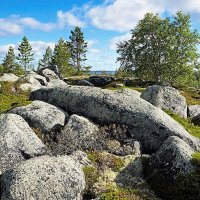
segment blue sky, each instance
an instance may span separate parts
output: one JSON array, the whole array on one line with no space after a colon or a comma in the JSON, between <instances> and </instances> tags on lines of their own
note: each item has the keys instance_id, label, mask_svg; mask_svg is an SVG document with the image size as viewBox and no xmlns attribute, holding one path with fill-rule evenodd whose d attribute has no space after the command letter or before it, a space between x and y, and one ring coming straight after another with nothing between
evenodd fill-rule
<instances>
[{"instance_id":1,"label":"blue sky","mask_svg":"<svg viewBox=\"0 0 200 200\"><path fill-rule=\"evenodd\" d=\"M0 0L0 60L4 57L9 46L12 45L15 49L17 55L17 47L23 36L26 35L32 45L36 60L35 63L41 58L47 46L53 47L60 37L66 40L68 40L71 30L73 30L75 26L80 26L88 43L87 64L93 66L92 70L115 70L119 65L116 61L117 54L115 53L116 49L116 43L130 38L130 29L134 28L138 20L142 19L145 13L149 12L160 13L161 16L168 15L173 15L176 11L181 10L192 15L193 28L200 30L200 0L144 0L61 0Z\"/></svg>"}]
</instances>

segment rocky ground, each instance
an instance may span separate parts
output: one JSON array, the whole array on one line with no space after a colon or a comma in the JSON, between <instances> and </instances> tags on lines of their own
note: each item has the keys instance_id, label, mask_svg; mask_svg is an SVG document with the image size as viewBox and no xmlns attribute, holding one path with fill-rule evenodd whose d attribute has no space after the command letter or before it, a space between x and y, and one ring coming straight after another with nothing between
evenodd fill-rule
<instances>
[{"instance_id":1,"label":"rocky ground","mask_svg":"<svg viewBox=\"0 0 200 200\"><path fill-rule=\"evenodd\" d=\"M27 104L10 109L0 116L0 132L1 136L0 145L0 199L5 200L43 200L47 199L86 200L94 199L99 200L154 200L158 199L175 200L200 200L200 143L200 139L191 135L185 128L162 110L169 110L184 119L190 117L194 125L200 125L200 106L188 106L185 99L178 90L168 86L160 86L156 85L148 87L142 94L134 90L124 89L115 91L105 90L95 87L113 81L107 77L94 77L72 86L63 81L52 71L47 68L38 73L32 72L25 77L17 77L11 74L5 74L0 77L0 84L7 82L15 82L20 90L13 91L17 94L22 91L30 92L30 100Z\"/></svg>"}]
</instances>

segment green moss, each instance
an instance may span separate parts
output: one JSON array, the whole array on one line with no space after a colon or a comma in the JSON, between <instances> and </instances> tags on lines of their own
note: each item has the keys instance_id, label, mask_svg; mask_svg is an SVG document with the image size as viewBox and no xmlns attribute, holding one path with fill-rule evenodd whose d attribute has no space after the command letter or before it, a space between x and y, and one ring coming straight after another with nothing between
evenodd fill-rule
<instances>
[{"instance_id":1,"label":"green moss","mask_svg":"<svg viewBox=\"0 0 200 200\"><path fill-rule=\"evenodd\" d=\"M94 184L95 183L97 182L99 176L98 175L97 170L96 168L92 166L87 166L89 167L84 167L83 169L85 176L86 185L86 189L89 190Z\"/></svg>"},{"instance_id":2,"label":"green moss","mask_svg":"<svg viewBox=\"0 0 200 200\"><path fill-rule=\"evenodd\" d=\"M192 123L190 118L186 119L184 119L178 115L173 113L170 111L166 110L165 112L169 115L175 120L179 123L192 135L196 137L200 138L200 127L198 126L196 126Z\"/></svg>"},{"instance_id":3,"label":"green moss","mask_svg":"<svg viewBox=\"0 0 200 200\"><path fill-rule=\"evenodd\" d=\"M110 168L114 171L116 172L120 171L120 170L124 165L124 160L119 157L115 156L111 154L106 154L98 152L93 151L88 153L88 157L94 165L101 168L105 166L106 166Z\"/></svg>"},{"instance_id":4,"label":"green moss","mask_svg":"<svg viewBox=\"0 0 200 200\"><path fill-rule=\"evenodd\" d=\"M10 82L1 82L0 95L0 114L4 113L9 110L15 107L27 105L28 104L32 102L30 101L29 100L29 96L30 92L24 92L20 89L18 84Z\"/></svg>"},{"instance_id":5,"label":"green moss","mask_svg":"<svg viewBox=\"0 0 200 200\"><path fill-rule=\"evenodd\" d=\"M186 90L180 93L186 98L187 104L188 105L199 105L200 103L200 97L199 92L195 90L196 91L188 91Z\"/></svg>"},{"instance_id":6,"label":"green moss","mask_svg":"<svg viewBox=\"0 0 200 200\"><path fill-rule=\"evenodd\" d=\"M102 193L101 198L101 200L151 200L149 199L154 200L150 197L148 197L148 195L139 190L130 189L118 188L109 188L106 192Z\"/></svg>"}]
</instances>

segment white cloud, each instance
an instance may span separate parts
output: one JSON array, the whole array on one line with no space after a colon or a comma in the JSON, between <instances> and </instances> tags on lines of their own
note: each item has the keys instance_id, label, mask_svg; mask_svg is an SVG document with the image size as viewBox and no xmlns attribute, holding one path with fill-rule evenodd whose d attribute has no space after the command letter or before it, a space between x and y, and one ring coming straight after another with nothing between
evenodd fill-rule
<instances>
[{"instance_id":1,"label":"white cloud","mask_svg":"<svg viewBox=\"0 0 200 200\"><path fill-rule=\"evenodd\" d=\"M24 29L27 28L35 30L46 31L46 32L54 30L61 29L65 28L67 26L76 27L74 26L84 27L85 25L86 24L73 14L73 11L65 12L61 11L57 11L57 18L56 22L42 22L34 18L30 17L22 17L14 15L12 15L6 18L0 18L0 36L14 35L18 35L23 33Z\"/></svg>"},{"instance_id":2,"label":"white cloud","mask_svg":"<svg viewBox=\"0 0 200 200\"><path fill-rule=\"evenodd\" d=\"M67 12L59 11L57 12L58 22L59 26L63 28L67 23L70 26L74 27L75 26L84 27L85 25L85 23L75 16L72 12Z\"/></svg>"},{"instance_id":3,"label":"white cloud","mask_svg":"<svg viewBox=\"0 0 200 200\"><path fill-rule=\"evenodd\" d=\"M93 8L88 11L88 16L90 19L92 24L101 29L109 30L126 31L127 31L134 27L137 22L143 17L145 13L150 12L157 12L163 9L161 7L159 4L155 4L153 0L114 0L116 1L111 1L111 3L104 5L106 4L99 5Z\"/></svg>"},{"instance_id":4,"label":"white cloud","mask_svg":"<svg viewBox=\"0 0 200 200\"><path fill-rule=\"evenodd\" d=\"M116 50L117 46L118 43L129 40L131 37L131 33L129 32L123 35L117 36L111 39L110 44L110 49L115 50Z\"/></svg>"}]
</instances>

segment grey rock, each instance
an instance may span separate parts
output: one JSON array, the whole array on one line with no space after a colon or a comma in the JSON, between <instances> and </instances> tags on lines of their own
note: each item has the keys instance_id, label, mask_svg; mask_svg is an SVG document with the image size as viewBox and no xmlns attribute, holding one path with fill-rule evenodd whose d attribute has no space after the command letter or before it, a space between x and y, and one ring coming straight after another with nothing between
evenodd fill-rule
<instances>
[{"instance_id":1,"label":"grey rock","mask_svg":"<svg viewBox=\"0 0 200 200\"><path fill-rule=\"evenodd\" d=\"M115 83L114 86L116 88L120 88L124 86L124 84L122 83Z\"/></svg>"},{"instance_id":2,"label":"grey rock","mask_svg":"<svg viewBox=\"0 0 200 200\"><path fill-rule=\"evenodd\" d=\"M67 82L66 84L63 80L57 79L52 79L48 82L47 86L50 87L58 87L67 86Z\"/></svg>"},{"instance_id":3,"label":"grey rock","mask_svg":"<svg viewBox=\"0 0 200 200\"><path fill-rule=\"evenodd\" d=\"M18 81L19 77L11 73L7 73L3 74L0 78L0 82L14 82Z\"/></svg>"},{"instance_id":4,"label":"grey rock","mask_svg":"<svg viewBox=\"0 0 200 200\"><path fill-rule=\"evenodd\" d=\"M191 116L192 123L195 125L200 126L200 105L192 105L188 107L188 114L190 118Z\"/></svg>"},{"instance_id":5,"label":"grey rock","mask_svg":"<svg viewBox=\"0 0 200 200\"><path fill-rule=\"evenodd\" d=\"M30 159L18 165L12 169L4 173L1 178L1 187L2 191L1 200L8 200L46 200L52 199L62 200L82 200L82 193L85 187L85 179L84 174L82 170L73 159L67 156L57 157L42 156L42 157Z\"/></svg>"},{"instance_id":6,"label":"grey rock","mask_svg":"<svg viewBox=\"0 0 200 200\"><path fill-rule=\"evenodd\" d=\"M186 143L181 139L175 136L171 136L166 140L158 151L150 157L149 164L150 162L150 167L154 170L159 170L163 172L169 176L175 178L178 174L191 172L193 169L192 162L191 164L192 154L196 152Z\"/></svg>"},{"instance_id":7,"label":"grey rock","mask_svg":"<svg viewBox=\"0 0 200 200\"><path fill-rule=\"evenodd\" d=\"M78 81L77 81L76 85L85 86L95 86L93 84L86 80L80 80Z\"/></svg>"},{"instance_id":8,"label":"grey rock","mask_svg":"<svg viewBox=\"0 0 200 200\"><path fill-rule=\"evenodd\" d=\"M63 132L67 135L65 136L71 139L73 145L79 147L79 148L88 149L89 146L91 145L95 145L95 142L97 138L98 127L94 124L84 117L73 114L74 115L71 115L68 121L63 130Z\"/></svg>"},{"instance_id":9,"label":"grey rock","mask_svg":"<svg viewBox=\"0 0 200 200\"><path fill-rule=\"evenodd\" d=\"M177 136L181 138L196 150L200 150L200 140L189 134L183 127L164 112L136 95L125 95L107 90L103 90L99 88L82 86L66 86L66 87L42 89L31 93L31 98L35 100L41 100L48 102L61 108L68 112L78 114L86 117L98 123L113 124L122 124L129 126L129 131L132 137L141 142L143 150L152 152L158 150L164 141L170 136Z\"/></svg>"},{"instance_id":10,"label":"grey rock","mask_svg":"<svg viewBox=\"0 0 200 200\"><path fill-rule=\"evenodd\" d=\"M103 87L113 82L114 80L115 79L111 76L90 76L89 78L89 82L93 84L94 86L99 87Z\"/></svg>"},{"instance_id":11,"label":"grey rock","mask_svg":"<svg viewBox=\"0 0 200 200\"><path fill-rule=\"evenodd\" d=\"M0 143L0 174L6 170L7 170L15 164L29 158L46 154L47 152L46 148L45 146L32 130L26 122L21 116L14 114L2 114L4 115L0 115L0 134L1 138Z\"/></svg>"},{"instance_id":12,"label":"grey rock","mask_svg":"<svg viewBox=\"0 0 200 200\"><path fill-rule=\"evenodd\" d=\"M73 152L70 156L72 159L76 161L76 163L79 163L81 168L89 166L90 166L94 165L92 163L88 158L88 157L86 153L82 151L77 151Z\"/></svg>"},{"instance_id":13,"label":"grey rock","mask_svg":"<svg viewBox=\"0 0 200 200\"><path fill-rule=\"evenodd\" d=\"M179 91L174 88L166 86L153 85L153 86L146 87L148 88L141 94L141 98L142 98L147 101L154 105L154 106L159 107L162 109L170 110L175 113L180 115L181 117L186 118L187 118L187 106L185 97L181 96Z\"/></svg>"},{"instance_id":14,"label":"grey rock","mask_svg":"<svg viewBox=\"0 0 200 200\"><path fill-rule=\"evenodd\" d=\"M140 97L141 93L135 90L124 88L123 89L114 91L116 93L121 93L125 95L133 96L137 95L136 96Z\"/></svg>"},{"instance_id":15,"label":"grey rock","mask_svg":"<svg viewBox=\"0 0 200 200\"><path fill-rule=\"evenodd\" d=\"M38 129L43 133L58 129L64 126L67 119L69 117L68 114L61 109L57 107L42 101L33 101L32 103L26 106L18 107L11 110L8 112L17 114L21 116L28 122L30 126Z\"/></svg>"},{"instance_id":16,"label":"grey rock","mask_svg":"<svg viewBox=\"0 0 200 200\"><path fill-rule=\"evenodd\" d=\"M39 75L43 76L47 79L48 83L49 81L55 79L59 79L59 78L55 73L54 71L47 68L46 68L39 70L39 73L38 71Z\"/></svg>"},{"instance_id":17,"label":"grey rock","mask_svg":"<svg viewBox=\"0 0 200 200\"><path fill-rule=\"evenodd\" d=\"M29 83L24 83L20 85L20 89L23 91L30 91L28 90L33 91L38 90L42 88L40 85L36 85Z\"/></svg>"},{"instance_id":18,"label":"grey rock","mask_svg":"<svg viewBox=\"0 0 200 200\"><path fill-rule=\"evenodd\" d=\"M200 105L190 105L192 106L188 106L188 116L192 118L195 117L200 114Z\"/></svg>"}]
</instances>

